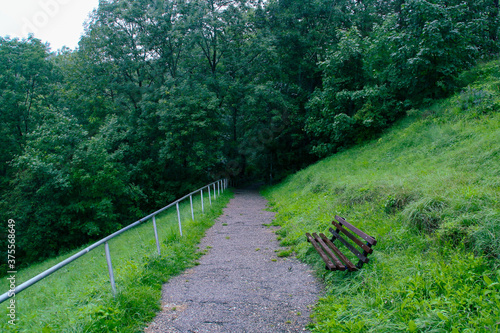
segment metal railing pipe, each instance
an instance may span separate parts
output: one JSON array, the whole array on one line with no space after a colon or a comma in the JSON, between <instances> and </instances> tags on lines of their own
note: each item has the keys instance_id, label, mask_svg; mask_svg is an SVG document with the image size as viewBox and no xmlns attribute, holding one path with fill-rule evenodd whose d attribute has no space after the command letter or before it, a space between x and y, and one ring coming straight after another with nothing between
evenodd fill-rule
<instances>
[{"instance_id":1,"label":"metal railing pipe","mask_svg":"<svg viewBox=\"0 0 500 333\"><path fill-rule=\"evenodd\" d=\"M186 198L200 192L202 193L203 189L208 188L210 204L211 204L210 187L213 186L214 190L214 200L215 198L215 181L181 198L158 210L121 229L100 240L71 256L34 277L16 286L14 290L10 290L1 295L0 296L0 303L1 303L31 286L84 255L101 245L105 244L105 251L109 252L109 248L108 241L152 218L153 218L153 222L156 232L156 223L155 216L173 206L176 205L180 232L182 237L182 228L179 207L179 203ZM111 259L109 256L108 270L111 266L110 275L110 279L112 282L113 293L116 293L116 288L112 271ZM157 243L157 249L160 254L159 243L156 234L155 236Z\"/></svg>"}]
</instances>

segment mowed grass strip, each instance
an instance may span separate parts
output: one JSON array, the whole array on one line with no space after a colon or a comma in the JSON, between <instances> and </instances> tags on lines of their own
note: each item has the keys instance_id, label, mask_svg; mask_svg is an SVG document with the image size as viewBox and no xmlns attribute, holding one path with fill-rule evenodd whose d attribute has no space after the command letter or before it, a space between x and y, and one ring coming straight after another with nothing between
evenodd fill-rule
<instances>
[{"instance_id":1,"label":"mowed grass strip","mask_svg":"<svg viewBox=\"0 0 500 333\"><path fill-rule=\"evenodd\" d=\"M430 107L411 111L408 116L378 139L334 155L290 177L282 183L264 191L277 215L275 223L282 227L278 233L282 245L290 247L300 259L312 265L325 284L327 293L316 305L310 330L318 332L500 332L500 113L500 62L496 61L477 67L469 76L475 79L463 91L448 99L440 101ZM323 262L306 240L305 232L326 232L336 213L379 240L369 261L361 271L351 273L325 271Z\"/></svg>"},{"instance_id":2,"label":"mowed grass strip","mask_svg":"<svg viewBox=\"0 0 500 333\"><path fill-rule=\"evenodd\" d=\"M192 197L196 220L192 222L189 198L180 204L183 237L180 237L175 206L157 216L156 221L161 247L161 256L157 252L152 219L109 241L110 250L117 290L117 297L113 299L104 249L104 245L97 248L24 291L15 296L16 306L16 326L8 325L7 309L8 301L2 304L5 319L0 322L1 332L140 332L146 323L152 319L160 309L161 285L171 277L194 265L201 254L197 249L197 245L208 228L212 225L234 193L227 190L209 204L208 195L204 195L205 214L201 214L201 200L199 196ZM17 284L24 282L84 248L67 254L29 267L16 274ZM3 279L3 290L8 290L7 281Z\"/></svg>"}]
</instances>

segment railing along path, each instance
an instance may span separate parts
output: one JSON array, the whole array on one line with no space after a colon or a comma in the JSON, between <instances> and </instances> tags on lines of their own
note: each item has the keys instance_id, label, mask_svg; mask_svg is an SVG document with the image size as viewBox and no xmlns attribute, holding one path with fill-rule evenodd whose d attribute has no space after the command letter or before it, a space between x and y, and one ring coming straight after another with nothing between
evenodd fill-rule
<instances>
[{"instance_id":1,"label":"railing along path","mask_svg":"<svg viewBox=\"0 0 500 333\"><path fill-rule=\"evenodd\" d=\"M179 203L189 197L190 200L191 214L192 219L194 222L193 196L200 192L202 213L204 212L203 190L207 189L209 198L210 206L212 203L212 196L214 199L229 186L227 179L221 179L190 193L162 208L100 240L70 257L48 269L27 281L15 287L15 290L10 290L0 296L0 303L3 302L31 286L82 256L103 244L105 247L106 258L112 291L114 296L116 296L116 288L108 241L152 218L156 244L158 254L161 255L160 244L156 224L156 215L175 205L177 210L178 222L180 235L183 236L181 218L180 214ZM210 192L213 188L213 193Z\"/></svg>"}]
</instances>

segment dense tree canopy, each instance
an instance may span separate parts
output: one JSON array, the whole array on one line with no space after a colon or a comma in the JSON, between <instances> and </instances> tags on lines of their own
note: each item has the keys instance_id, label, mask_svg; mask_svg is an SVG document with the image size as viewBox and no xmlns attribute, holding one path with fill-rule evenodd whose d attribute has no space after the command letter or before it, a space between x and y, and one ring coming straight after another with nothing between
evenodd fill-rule
<instances>
[{"instance_id":1,"label":"dense tree canopy","mask_svg":"<svg viewBox=\"0 0 500 333\"><path fill-rule=\"evenodd\" d=\"M206 182L221 177L243 180L275 181L323 156L333 153L351 144L372 138L410 109L447 95L460 88L459 73L481 59L496 55L498 51L498 0L266 0L103 0L92 14L77 50L64 50L56 54L34 37L23 40L0 38L0 180L2 221L13 218L18 221L20 250L26 262L50 256L103 236L149 211Z\"/></svg>"}]
</instances>

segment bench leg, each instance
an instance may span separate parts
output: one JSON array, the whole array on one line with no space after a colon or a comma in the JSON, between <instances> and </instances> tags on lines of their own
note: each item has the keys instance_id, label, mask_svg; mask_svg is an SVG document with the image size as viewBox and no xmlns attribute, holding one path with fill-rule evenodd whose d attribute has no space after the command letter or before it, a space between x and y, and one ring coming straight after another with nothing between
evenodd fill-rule
<instances>
[{"instance_id":1,"label":"bench leg","mask_svg":"<svg viewBox=\"0 0 500 333\"><path fill-rule=\"evenodd\" d=\"M359 269L361 269L363 265L364 264L362 260L359 260L357 265L355 266ZM363 256L365 256L366 257L369 253L365 251L363 251ZM372 246L371 244L367 242L366 244L370 249Z\"/></svg>"}]
</instances>

